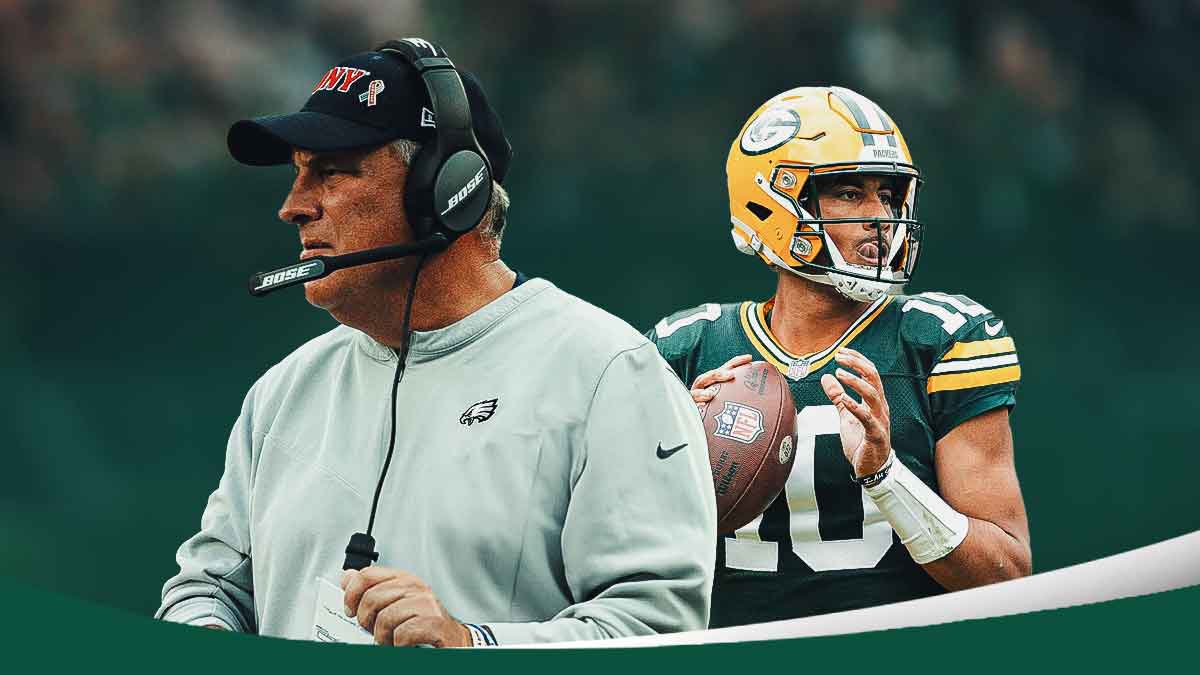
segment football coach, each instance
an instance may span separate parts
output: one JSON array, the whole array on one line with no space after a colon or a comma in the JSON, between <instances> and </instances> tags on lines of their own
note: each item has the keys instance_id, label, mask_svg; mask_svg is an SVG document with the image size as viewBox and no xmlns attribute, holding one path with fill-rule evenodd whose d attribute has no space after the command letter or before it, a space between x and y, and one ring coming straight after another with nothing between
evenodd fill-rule
<instances>
[{"instance_id":1,"label":"football coach","mask_svg":"<svg viewBox=\"0 0 1200 675\"><path fill-rule=\"evenodd\" d=\"M224 472L203 513L200 530L177 550L178 573L164 584L158 619L294 639L320 638L315 609L319 592L340 594L341 609L382 644L460 647L591 639L701 629L707 625L714 562L715 502L704 433L690 396L648 341L623 321L562 291L548 281L514 272L498 257L509 201L502 185L513 152L477 78L456 69L439 46L410 37L346 59L322 76L301 112L239 121L228 132L228 146L234 159L248 165L292 164L296 174L278 217L300 235L300 260L289 268L251 280L252 294L303 282L306 301L329 312L341 325L301 346L265 373L249 390L228 442Z\"/></svg>"}]
</instances>

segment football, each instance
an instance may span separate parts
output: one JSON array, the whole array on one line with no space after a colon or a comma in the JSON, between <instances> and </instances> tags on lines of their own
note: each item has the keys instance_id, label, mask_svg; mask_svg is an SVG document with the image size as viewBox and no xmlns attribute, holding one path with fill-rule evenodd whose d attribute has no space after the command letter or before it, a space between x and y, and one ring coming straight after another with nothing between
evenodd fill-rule
<instances>
[{"instance_id":1,"label":"football","mask_svg":"<svg viewBox=\"0 0 1200 675\"><path fill-rule=\"evenodd\" d=\"M793 465L796 443L796 414L789 387L780 372L768 363L759 361L743 365L734 369L735 380L719 384L714 398L706 404L698 404L703 421L709 448L710 462L716 495L719 533L731 532L745 525L761 514L782 491Z\"/></svg>"}]
</instances>

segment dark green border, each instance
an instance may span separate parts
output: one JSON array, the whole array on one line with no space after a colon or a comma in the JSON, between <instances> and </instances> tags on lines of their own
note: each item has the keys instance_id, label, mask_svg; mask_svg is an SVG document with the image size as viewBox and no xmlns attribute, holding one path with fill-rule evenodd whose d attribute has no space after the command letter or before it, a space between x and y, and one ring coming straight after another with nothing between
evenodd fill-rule
<instances>
[{"instance_id":1,"label":"dark green border","mask_svg":"<svg viewBox=\"0 0 1200 675\"><path fill-rule=\"evenodd\" d=\"M795 674L867 671L883 659L895 664L875 672L955 672L1019 674L1028 669L1062 668L1065 672L1106 671L1189 663L1198 625L1194 613L1200 605L1200 585L1156 595L1031 614L926 627L844 636L721 645L610 650L484 651L393 650L274 640L174 625L0 580L0 595L5 599L5 616L0 622L7 661L20 668L9 672L76 670L108 672L116 666L119 673L144 669L159 672L316 672L344 673L347 666L366 673L428 673L411 668L435 668L437 673L532 667L570 673L636 666L673 675L681 668L707 673L725 667L742 670L788 666Z\"/></svg>"}]
</instances>

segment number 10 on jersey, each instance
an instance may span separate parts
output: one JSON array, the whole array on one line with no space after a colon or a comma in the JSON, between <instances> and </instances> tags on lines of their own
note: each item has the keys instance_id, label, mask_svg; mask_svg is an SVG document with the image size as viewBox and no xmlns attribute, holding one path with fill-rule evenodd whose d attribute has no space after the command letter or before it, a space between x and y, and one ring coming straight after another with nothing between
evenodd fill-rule
<instances>
[{"instance_id":1,"label":"number 10 on jersey","mask_svg":"<svg viewBox=\"0 0 1200 675\"><path fill-rule=\"evenodd\" d=\"M839 417L835 405L807 406L797 413L798 442L795 462L781 498L787 501L787 531L790 542L762 541L759 531L764 517L771 518L780 512L776 506L726 539L726 564L729 568L771 572L779 570L779 557L788 543L796 555L815 571L872 568L881 560L893 543L892 528L870 499L849 477L849 466L841 449Z\"/></svg>"}]
</instances>

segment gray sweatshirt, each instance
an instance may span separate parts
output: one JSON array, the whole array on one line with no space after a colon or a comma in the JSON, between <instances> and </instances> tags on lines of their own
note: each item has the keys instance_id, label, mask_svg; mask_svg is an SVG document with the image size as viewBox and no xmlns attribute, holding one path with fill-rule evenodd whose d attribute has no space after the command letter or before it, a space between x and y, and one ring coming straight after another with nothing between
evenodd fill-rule
<instances>
[{"instance_id":1,"label":"gray sweatshirt","mask_svg":"<svg viewBox=\"0 0 1200 675\"><path fill-rule=\"evenodd\" d=\"M402 569L423 578L455 619L489 626L500 645L585 639L699 629L707 626L715 550L715 502L704 434L695 405L651 343L622 321L536 278L449 327L415 334L397 398L396 448L379 503L374 532L381 565ZM164 585L159 619L297 639L311 638L317 575L338 583L349 534L365 530L372 498L389 442L391 385L398 359L393 351L353 328L340 326L302 346L266 373L249 391L228 442L224 474L204 509L200 531L182 544L176 556L181 570Z\"/></svg>"}]
</instances>

